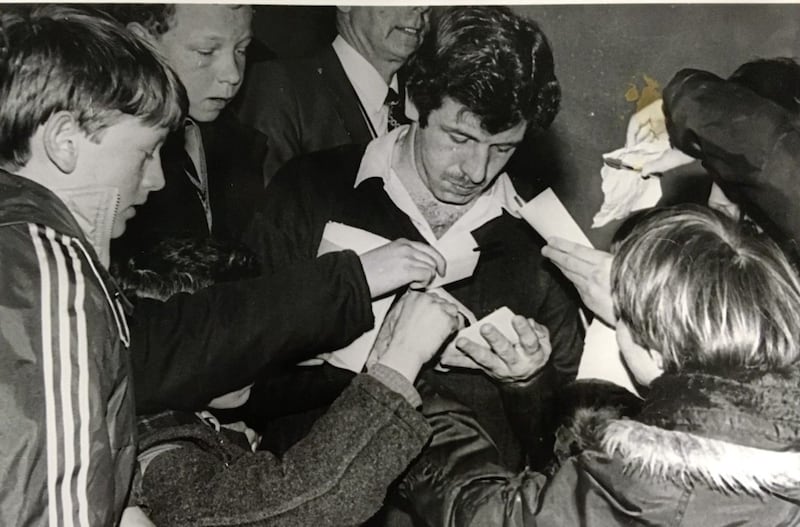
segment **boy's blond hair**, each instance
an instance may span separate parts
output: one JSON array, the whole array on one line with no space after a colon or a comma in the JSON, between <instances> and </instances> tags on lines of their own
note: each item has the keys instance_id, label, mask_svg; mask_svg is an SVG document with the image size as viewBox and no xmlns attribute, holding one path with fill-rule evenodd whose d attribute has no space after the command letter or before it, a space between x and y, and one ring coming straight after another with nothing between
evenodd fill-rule
<instances>
[{"instance_id":1,"label":"boy's blond hair","mask_svg":"<svg viewBox=\"0 0 800 527\"><path fill-rule=\"evenodd\" d=\"M800 345L800 285L794 269L775 243L717 211L696 205L683 205L647 211L636 218L636 224L618 245L612 267L612 291L618 316L629 328L637 344L663 353L666 371L689 369L708 373L777 372L796 364Z\"/></svg>"}]
</instances>

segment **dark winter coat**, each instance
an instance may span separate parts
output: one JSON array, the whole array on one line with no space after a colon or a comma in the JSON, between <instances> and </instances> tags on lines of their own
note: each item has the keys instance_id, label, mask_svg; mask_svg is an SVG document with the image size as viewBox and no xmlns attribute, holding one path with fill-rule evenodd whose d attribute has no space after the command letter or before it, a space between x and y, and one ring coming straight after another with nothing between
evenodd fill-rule
<instances>
[{"instance_id":1,"label":"dark winter coat","mask_svg":"<svg viewBox=\"0 0 800 527\"><path fill-rule=\"evenodd\" d=\"M800 524L800 445L799 374L789 377L765 376L736 380L701 374L664 375L654 382L640 412L632 419L620 419L598 410L580 410L572 422L572 429L585 451L568 459L552 478L531 471L510 472L498 464L495 450L482 431L461 419L459 433L455 433L451 422L434 423L434 441L408 476L404 488L415 510L432 526L579 526L643 525L652 526L784 526ZM440 427L446 431L444 440L437 438Z\"/></svg>"},{"instance_id":2,"label":"dark winter coat","mask_svg":"<svg viewBox=\"0 0 800 527\"><path fill-rule=\"evenodd\" d=\"M800 169L800 131L798 117L777 104L734 82L724 80L709 72L688 69L679 71L664 90L664 108L670 140L675 147L698 159L730 199L738 204L767 231L780 242L785 243L795 256L800 255L800 188L798 173Z\"/></svg>"},{"instance_id":3,"label":"dark winter coat","mask_svg":"<svg viewBox=\"0 0 800 527\"><path fill-rule=\"evenodd\" d=\"M227 526L258 525L303 527L361 525L382 506L387 489L419 452L429 437L430 429L422 415L399 395L368 374L358 375L315 425L309 434L280 457L263 450L255 452L206 426L197 424L171 428L142 435L142 449L177 443L181 447L158 455L146 469L143 480L144 504L155 524L172 527L187 526Z\"/></svg>"}]
</instances>

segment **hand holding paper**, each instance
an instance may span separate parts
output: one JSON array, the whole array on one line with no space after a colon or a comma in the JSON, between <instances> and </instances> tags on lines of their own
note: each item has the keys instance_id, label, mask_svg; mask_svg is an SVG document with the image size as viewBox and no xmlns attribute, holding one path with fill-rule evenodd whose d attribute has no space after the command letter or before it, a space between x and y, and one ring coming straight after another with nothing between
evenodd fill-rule
<instances>
[{"instance_id":1,"label":"hand holding paper","mask_svg":"<svg viewBox=\"0 0 800 527\"><path fill-rule=\"evenodd\" d=\"M454 235L448 236L439 241L435 246L436 250L443 256L447 263L446 273L436 277L429 286L429 290L472 276L477 265L480 253L476 251L477 245L471 233L466 232L459 235Z\"/></svg>"},{"instance_id":2,"label":"hand holding paper","mask_svg":"<svg viewBox=\"0 0 800 527\"><path fill-rule=\"evenodd\" d=\"M479 368L496 380L503 382L522 382L536 374L547 362L551 352L548 329L531 319L515 315L506 306L497 310L471 326L460 331L454 341L445 351L440 361L444 366L475 368Z\"/></svg>"},{"instance_id":3,"label":"hand holding paper","mask_svg":"<svg viewBox=\"0 0 800 527\"><path fill-rule=\"evenodd\" d=\"M615 322L610 280L612 257L610 253L597 250L554 237L542 250L542 255L551 260L574 285L585 305L607 324L613 326Z\"/></svg>"},{"instance_id":4,"label":"hand holding paper","mask_svg":"<svg viewBox=\"0 0 800 527\"><path fill-rule=\"evenodd\" d=\"M437 275L444 275L446 271L446 263L442 255L428 244L406 240L401 238L369 251L361 255L361 261L370 291L373 298L378 297L407 285L414 289L424 289L432 282Z\"/></svg>"}]
</instances>

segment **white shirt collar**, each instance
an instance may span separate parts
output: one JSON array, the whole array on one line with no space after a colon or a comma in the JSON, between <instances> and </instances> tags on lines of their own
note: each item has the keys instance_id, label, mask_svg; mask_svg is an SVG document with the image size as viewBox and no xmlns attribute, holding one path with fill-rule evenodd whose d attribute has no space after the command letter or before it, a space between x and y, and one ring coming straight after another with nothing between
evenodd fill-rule
<instances>
[{"instance_id":1,"label":"white shirt collar","mask_svg":"<svg viewBox=\"0 0 800 527\"><path fill-rule=\"evenodd\" d=\"M341 35L337 35L332 44L334 50L341 63L347 77L354 88L366 111L371 115L380 111L384 104L389 87L372 64L354 49ZM395 74L390 81L391 87L397 91L397 79Z\"/></svg>"},{"instance_id":2,"label":"white shirt collar","mask_svg":"<svg viewBox=\"0 0 800 527\"><path fill-rule=\"evenodd\" d=\"M384 183L384 190L397 207L406 214L429 243L436 245L437 241L429 225L392 168L392 158L396 142L411 130L412 125L405 125L371 141L367 147L354 183L354 188L367 179L380 178ZM517 211L519 207L515 199L520 199L507 173L501 173L492 186L477 198L477 202L449 229L439 242L449 236L472 231L501 215L504 209L519 219Z\"/></svg>"}]
</instances>

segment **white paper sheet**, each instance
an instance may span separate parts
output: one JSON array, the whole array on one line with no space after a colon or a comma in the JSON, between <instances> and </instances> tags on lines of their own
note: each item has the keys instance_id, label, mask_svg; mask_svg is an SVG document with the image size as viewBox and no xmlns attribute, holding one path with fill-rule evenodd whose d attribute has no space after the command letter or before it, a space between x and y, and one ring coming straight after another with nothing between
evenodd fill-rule
<instances>
[{"instance_id":1,"label":"white paper sheet","mask_svg":"<svg viewBox=\"0 0 800 527\"><path fill-rule=\"evenodd\" d=\"M508 307L504 306L494 311L471 325L466 327L459 331L457 338L463 337L481 344L486 344L485 340L480 333L480 327L486 324L491 324L507 338L511 343L518 343L519 337L512 325L512 320L515 315Z\"/></svg>"},{"instance_id":2,"label":"white paper sheet","mask_svg":"<svg viewBox=\"0 0 800 527\"><path fill-rule=\"evenodd\" d=\"M635 388L627 371L623 364L620 352L617 344L615 330L596 319L587 328L582 355L577 375L577 379L599 379L611 382L626 389L635 395L639 395Z\"/></svg>"},{"instance_id":3,"label":"white paper sheet","mask_svg":"<svg viewBox=\"0 0 800 527\"><path fill-rule=\"evenodd\" d=\"M443 354L441 361L436 367L441 371L448 371L450 367L460 367L465 368L480 369L480 366L469 360L463 360L461 352L455 346L455 341L457 338L464 337L476 343L484 345L488 345L486 341L480 333L480 327L487 323L491 324L503 334L507 339L513 343L518 343L519 337L512 325L511 321L515 315L508 307L503 306L477 321L473 318L470 325L460 330L448 345ZM450 363L449 358L455 359L455 362Z\"/></svg>"},{"instance_id":4,"label":"white paper sheet","mask_svg":"<svg viewBox=\"0 0 800 527\"><path fill-rule=\"evenodd\" d=\"M323 234L318 254L319 255L336 250L350 249L360 255L384 245L390 242L388 239L365 230L337 222L329 221L326 225Z\"/></svg>"},{"instance_id":5,"label":"white paper sheet","mask_svg":"<svg viewBox=\"0 0 800 527\"><path fill-rule=\"evenodd\" d=\"M577 379L600 379L614 383L638 395L623 363L616 340L615 330L606 326L596 318L588 327L585 335L583 351L577 375ZM552 190L548 188L517 211L546 241L555 236L590 247L594 247Z\"/></svg>"},{"instance_id":6,"label":"white paper sheet","mask_svg":"<svg viewBox=\"0 0 800 527\"><path fill-rule=\"evenodd\" d=\"M447 284L472 276L477 265L480 254L476 249L477 245L473 237L470 233L464 233L456 236L447 236L441 241L435 244L434 248L441 253L447 263L446 272L444 276L437 276L427 289L435 289Z\"/></svg>"},{"instance_id":7,"label":"white paper sheet","mask_svg":"<svg viewBox=\"0 0 800 527\"><path fill-rule=\"evenodd\" d=\"M451 237L444 243L437 244L436 248L444 257L447 262L447 271L444 277L437 277L427 289L458 305L461 312L470 321L474 321L474 315L447 292L439 288L443 285L471 276L477 264L479 253L473 250L477 245L473 237L468 232L462 236ZM365 365L382 323L395 299L395 294L372 302L372 307L375 324L372 329L363 334L346 347L324 354L303 363L307 365L318 364L324 360L335 366L359 373ZM346 249L352 250L359 255L387 244L390 240L365 230L336 222L327 222L318 251L318 255Z\"/></svg>"},{"instance_id":8,"label":"white paper sheet","mask_svg":"<svg viewBox=\"0 0 800 527\"><path fill-rule=\"evenodd\" d=\"M368 357L384 319L396 296L392 295L373 302L372 307L375 324L372 329L363 334L346 347L324 354L300 364L310 365L317 364L324 360L337 367L349 370L357 373L361 371ZM368 231L336 222L327 222L318 251L318 255L346 249L352 250L358 254L362 254L386 244L389 240Z\"/></svg>"},{"instance_id":9,"label":"white paper sheet","mask_svg":"<svg viewBox=\"0 0 800 527\"><path fill-rule=\"evenodd\" d=\"M601 227L613 220L622 219L638 210L654 206L662 196L660 178L654 177L643 179L640 172L634 170L613 168L604 164L601 168L602 188L604 199L600 209L594 216L592 227L596 228ZM658 145L654 143L649 143L637 148L623 148L602 156L621 160L632 166L640 166L645 162L658 158L669 146L669 142L664 145Z\"/></svg>"},{"instance_id":10,"label":"white paper sheet","mask_svg":"<svg viewBox=\"0 0 800 527\"><path fill-rule=\"evenodd\" d=\"M559 237L580 244L591 247L591 243L551 188L547 188L524 206L517 211L546 241L554 237Z\"/></svg>"}]
</instances>

